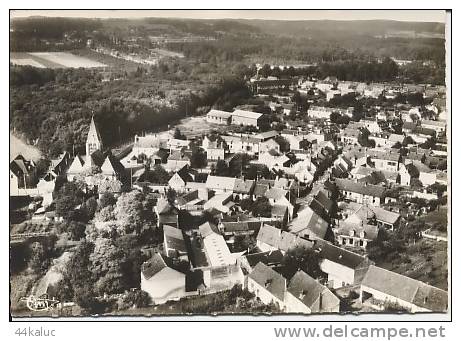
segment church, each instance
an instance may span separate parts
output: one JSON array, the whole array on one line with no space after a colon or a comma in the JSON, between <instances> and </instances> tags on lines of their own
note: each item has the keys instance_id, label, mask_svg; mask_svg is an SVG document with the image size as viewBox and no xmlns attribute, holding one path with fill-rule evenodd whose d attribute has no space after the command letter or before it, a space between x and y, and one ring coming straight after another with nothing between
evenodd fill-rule
<instances>
[{"instance_id":1,"label":"church","mask_svg":"<svg viewBox=\"0 0 461 341\"><path fill-rule=\"evenodd\" d=\"M93 117L92 116L86 143L86 155L76 155L67 172L67 177L68 181L72 181L79 177L100 174L107 179L118 179L120 180L124 172L124 167L116 157L112 154L110 150L104 150L103 142L100 134Z\"/></svg>"}]
</instances>

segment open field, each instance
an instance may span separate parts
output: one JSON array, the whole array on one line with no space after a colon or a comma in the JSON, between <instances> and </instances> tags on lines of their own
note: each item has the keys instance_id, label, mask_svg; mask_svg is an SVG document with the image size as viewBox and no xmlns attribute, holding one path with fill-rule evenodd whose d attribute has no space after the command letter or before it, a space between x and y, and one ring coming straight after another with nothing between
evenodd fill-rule
<instances>
[{"instance_id":1,"label":"open field","mask_svg":"<svg viewBox=\"0 0 461 341\"><path fill-rule=\"evenodd\" d=\"M90 59L65 52L32 52L28 53L10 53L10 62L15 65L28 65L40 68L92 68L105 67L105 64Z\"/></svg>"}]
</instances>

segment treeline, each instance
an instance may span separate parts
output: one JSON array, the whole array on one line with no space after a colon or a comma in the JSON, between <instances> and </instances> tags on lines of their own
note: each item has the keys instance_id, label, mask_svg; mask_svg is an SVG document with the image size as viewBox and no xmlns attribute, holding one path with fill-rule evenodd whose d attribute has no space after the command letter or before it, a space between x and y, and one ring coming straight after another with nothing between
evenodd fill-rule
<instances>
[{"instance_id":1,"label":"treeline","mask_svg":"<svg viewBox=\"0 0 461 341\"><path fill-rule=\"evenodd\" d=\"M85 43L89 33L102 27L101 21L97 19L69 18L32 17L30 18L14 19L11 21L10 42L10 51L19 52L36 51L40 50L45 51L52 49L53 51L60 50L83 47ZM65 44L64 37L66 33L70 39ZM58 42L62 43L61 45L51 44L51 45L46 42Z\"/></svg>"}]
</instances>

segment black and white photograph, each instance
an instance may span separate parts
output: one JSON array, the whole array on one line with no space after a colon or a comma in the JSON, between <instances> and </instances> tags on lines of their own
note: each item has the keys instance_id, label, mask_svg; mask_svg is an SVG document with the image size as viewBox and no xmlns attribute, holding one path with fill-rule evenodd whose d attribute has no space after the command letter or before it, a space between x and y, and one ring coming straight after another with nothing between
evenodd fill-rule
<instances>
[{"instance_id":1,"label":"black and white photograph","mask_svg":"<svg viewBox=\"0 0 461 341\"><path fill-rule=\"evenodd\" d=\"M450 45L451 11L441 10L29 10L9 10L9 313L12 320L150 317L223 317L268 318L276 316L302 317L304 321L321 316L362 318L394 315L394 320L437 313L448 316L451 309L451 120Z\"/></svg>"}]
</instances>

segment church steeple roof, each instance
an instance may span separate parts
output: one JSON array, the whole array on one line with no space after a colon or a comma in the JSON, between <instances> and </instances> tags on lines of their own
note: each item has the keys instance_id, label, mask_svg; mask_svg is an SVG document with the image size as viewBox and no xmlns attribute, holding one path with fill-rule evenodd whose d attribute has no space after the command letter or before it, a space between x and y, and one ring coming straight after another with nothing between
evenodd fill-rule
<instances>
[{"instance_id":1,"label":"church steeple roof","mask_svg":"<svg viewBox=\"0 0 461 341\"><path fill-rule=\"evenodd\" d=\"M98 129L97 128L94 120L94 116L93 115L91 119L90 128L87 137L87 143L90 142L94 143L96 139L100 144L102 144L102 140Z\"/></svg>"}]
</instances>

